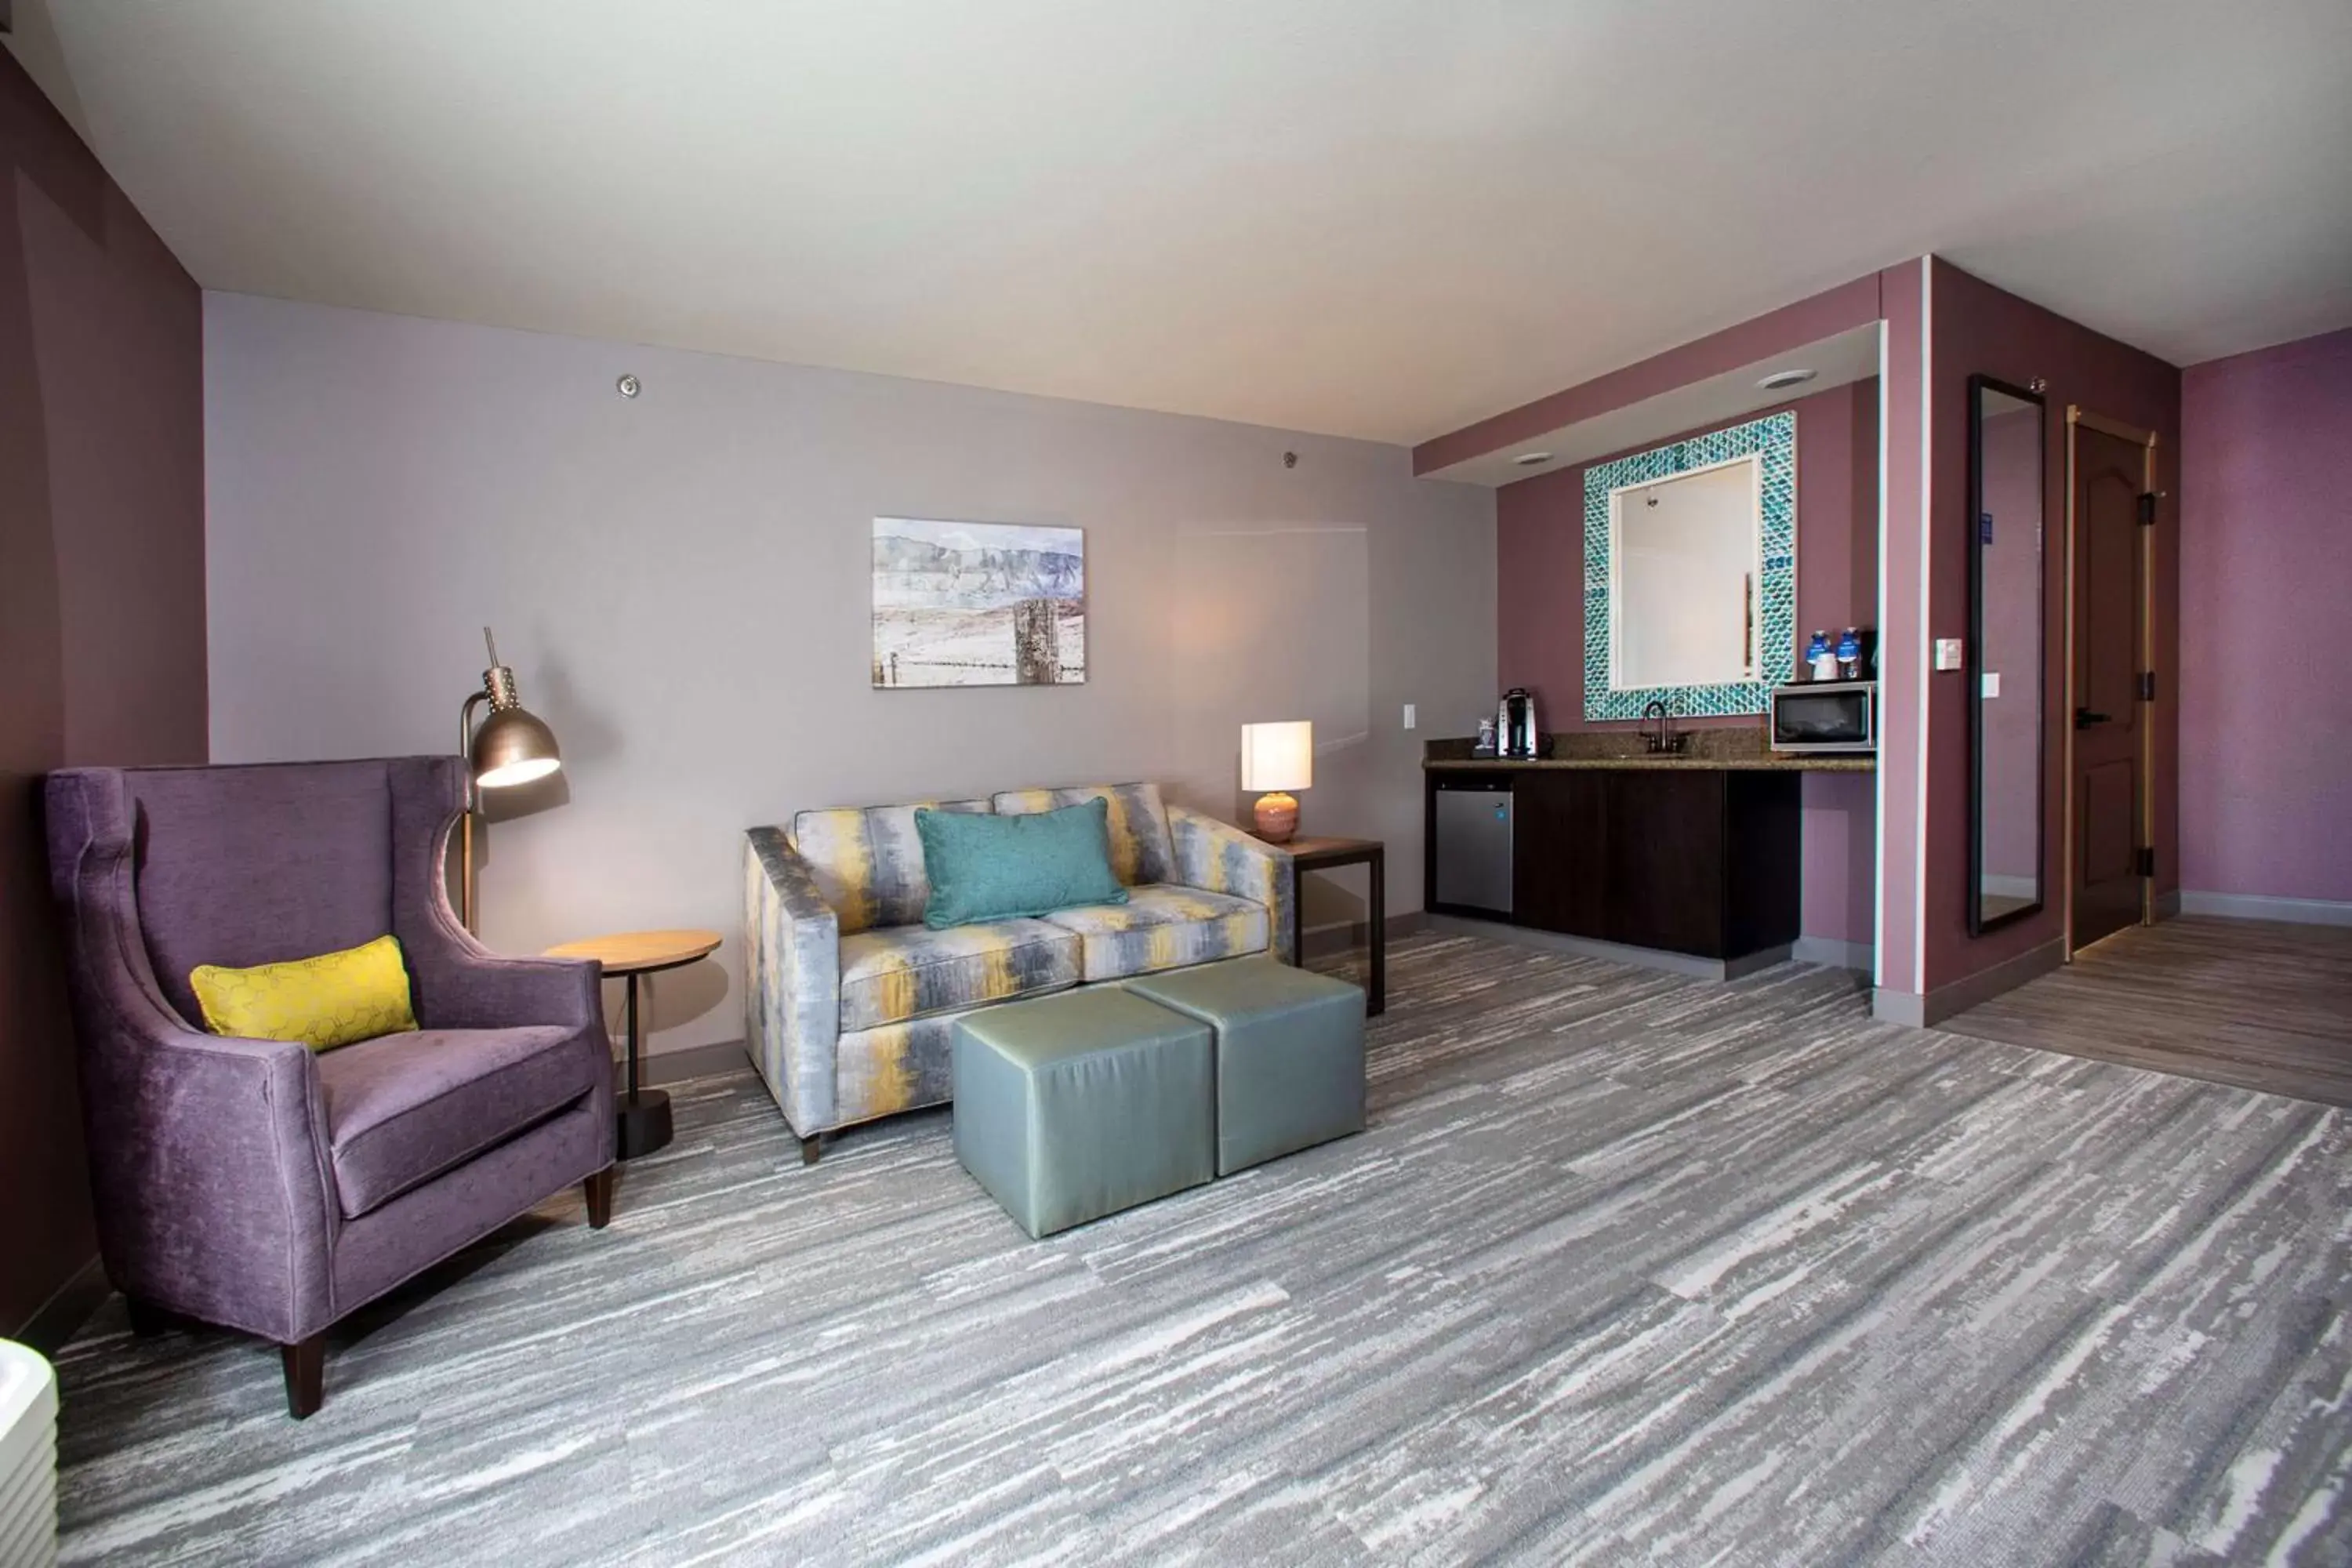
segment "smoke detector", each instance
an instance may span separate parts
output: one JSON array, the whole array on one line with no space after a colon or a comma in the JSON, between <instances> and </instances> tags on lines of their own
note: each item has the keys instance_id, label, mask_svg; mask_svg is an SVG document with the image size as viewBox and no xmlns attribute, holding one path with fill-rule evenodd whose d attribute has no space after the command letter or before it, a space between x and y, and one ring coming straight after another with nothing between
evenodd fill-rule
<instances>
[{"instance_id":1,"label":"smoke detector","mask_svg":"<svg viewBox=\"0 0 2352 1568\"><path fill-rule=\"evenodd\" d=\"M1805 368L1792 368L1773 373L1760 379L1757 384L1759 387L1767 390L1779 390L1801 384L1815 379L1818 374L1815 370Z\"/></svg>"}]
</instances>

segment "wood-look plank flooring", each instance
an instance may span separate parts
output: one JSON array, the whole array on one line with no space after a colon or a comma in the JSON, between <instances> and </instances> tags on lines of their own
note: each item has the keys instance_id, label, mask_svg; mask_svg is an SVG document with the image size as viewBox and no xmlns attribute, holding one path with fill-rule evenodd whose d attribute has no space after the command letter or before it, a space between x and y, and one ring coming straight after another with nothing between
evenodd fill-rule
<instances>
[{"instance_id":1,"label":"wood-look plank flooring","mask_svg":"<svg viewBox=\"0 0 2352 1568\"><path fill-rule=\"evenodd\" d=\"M272 1349L211 1331L133 1340L113 1302L60 1355L63 1549L68 1563L1427 1563L2079 1565L2352 1563L2352 1111L1872 1019L1850 975L1790 964L1721 984L1456 936L1422 934L1393 944L1389 1013L1371 1026L1368 1131L1034 1244L957 1167L945 1110L848 1134L813 1168L748 1072L680 1086L676 1143L625 1170L611 1229L589 1232L575 1194L552 1201L334 1336L322 1411L289 1421Z\"/></svg>"},{"instance_id":2,"label":"wood-look plank flooring","mask_svg":"<svg viewBox=\"0 0 2352 1568\"><path fill-rule=\"evenodd\" d=\"M1944 1022L1945 1030L2352 1108L2352 929L2187 917L2152 926L2129 928L2083 950L2073 963Z\"/></svg>"}]
</instances>

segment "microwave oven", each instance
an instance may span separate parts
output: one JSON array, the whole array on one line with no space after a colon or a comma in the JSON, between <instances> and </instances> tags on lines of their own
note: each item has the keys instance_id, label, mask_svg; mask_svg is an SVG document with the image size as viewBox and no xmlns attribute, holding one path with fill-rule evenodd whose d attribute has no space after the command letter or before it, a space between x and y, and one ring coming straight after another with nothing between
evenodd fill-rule
<instances>
[{"instance_id":1,"label":"microwave oven","mask_svg":"<svg viewBox=\"0 0 2352 1568\"><path fill-rule=\"evenodd\" d=\"M1799 682L1777 687L1770 694L1769 714L1770 750L1781 752L1874 753L1877 686L1874 680Z\"/></svg>"}]
</instances>

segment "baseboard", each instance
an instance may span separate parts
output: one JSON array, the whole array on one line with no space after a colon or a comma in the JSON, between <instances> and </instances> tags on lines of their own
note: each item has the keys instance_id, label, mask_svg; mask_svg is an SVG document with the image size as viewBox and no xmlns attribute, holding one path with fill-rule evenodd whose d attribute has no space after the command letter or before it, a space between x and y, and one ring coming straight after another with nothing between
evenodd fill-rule
<instances>
[{"instance_id":1,"label":"baseboard","mask_svg":"<svg viewBox=\"0 0 2352 1568\"><path fill-rule=\"evenodd\" d=\"M1738 979L1790 961L1794 955L1791 944L1780 944L1722 962L1723 979Z\"/></svg>"},{"instance_id":2,"label":"baseboard","mask_svg":"<svg viewBox=\"0 0 2352 1568\"><path fill-rule=\"evenodd\" d=\"M750 1068L747 1041L734 1040L647 1055L641 1058L641 1081L648 1087L658 1087Z\"/></svg>"},{"instance_id":3,"label":"baseboard","mask_svg":"<svg viewBox=\"0 0 2352 1568\"><path fill-rule=\"evenodd\" d=\"M2154 901L2153 919L2158 921L2177 918L2183 913L2183 892L2176 889L2156 895Z\"/></svg>"},{"instance_id":4,"label":"baseboard","mask_svg":"<svg viewBox=\"0 0 2352 1568\"><path fill-rule=\"evenodd\" d=\"M1827 967L1841 968L1869 973L1874 969L1874 945L1865 942L1853 942L1832 938L1801 936L1791 947L1791 957L1798 962Z\"/></svg>"},{"instance_id":5,"label":"baseboard","mask_svg":"<svg viewBox=\"0 0 2352 1568\"><path fill-rule=\"evenodd\" d=\"M2330 926L2352 926L2352 901L2298 899L2185 890L2179 894L2179 913L2237 919Z\"/></svg>"},{"instance_id":6,"label":"baseboard","mask_svg":"<svg viewBox=\"0 0 2352 1568\"><path fill-rule=\"evenodd\" d=\"M1790 959L1792 949L1778 945L1729 962L1583 938L1459 916L1436 914L1425 917L1427 929L1443 933L1480 937L1543 951L1596 959L1707 980L1735 979Z\"/></svg>"},{"instance_id":7,"label":"baseboard","mask_svg":"<svg viewBox=\"0 0 2352 1568\"><path fill-rule=\"evenodd\" d=\"M1873 992L1873 1015L1881 1019L1915 1027L1929 1027L2063 965L2064 959L2063 939L2054 939L1980 972L1922 995L1878 988Z\"/></svg>"},{"instance_id":8,"label":"baseboard","mask_svg":"<svg viewBox=\"0 0 2352 1568\"><path fill-rule=\"evenodd\" d=\"M100 1258L93 1256L9 1337L52 1359L112 1291Z\"/></svg>"},{"instance_id":9,"label":"baseboard","mask_svg":"<svg viewBox=\"0 0 2352 1568\"><path fill-rule=\"evenodd\" d=\"M1341 955L1369 946L1369 921L1349 921L1308 928L1302 934L1303 958L1315 959ZM1386 918L1386 936L1392 941L1424 929L1428 918L1423 911L1413 910Z\"/></svg>"},{"instance_id":10,"label":"baseboard","mask_svg":"<svg viewBox=\"0 0 2352 1568\"><path fill-rule=\"evenodd\" d=\"M1915 994L1875 987L1872 991L1872 1013L1874 1017L1882 1021L1916 1028L1927 1027L1924 1006L1926 998Z\"/></svg>"}]
</instances>

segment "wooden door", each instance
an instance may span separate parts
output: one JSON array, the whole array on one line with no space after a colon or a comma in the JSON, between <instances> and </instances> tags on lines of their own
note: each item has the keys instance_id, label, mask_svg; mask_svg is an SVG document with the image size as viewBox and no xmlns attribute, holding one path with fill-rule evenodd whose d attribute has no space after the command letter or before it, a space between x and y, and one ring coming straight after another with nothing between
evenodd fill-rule
<instances>
[{"instance_id":1,"label":"wooden door","mask_svg":"<svg viewBox=\"0 0 2352 1568\"><path fill-rule=\"evenodd\" d=\"M2144 770L2146 710L2141 699L2147 593L2141 499L2147 488L2147 447L2084 423L2074 426L2074 498L2071 696L2074 730L2070 800L2072 841L2072 945L2078 949L2142 920L2144 895L2142 847L2147 844Z\"/></svg>"}]
</instances>

